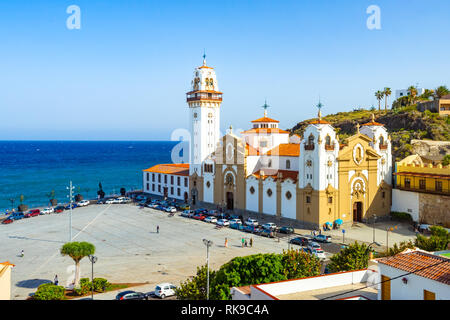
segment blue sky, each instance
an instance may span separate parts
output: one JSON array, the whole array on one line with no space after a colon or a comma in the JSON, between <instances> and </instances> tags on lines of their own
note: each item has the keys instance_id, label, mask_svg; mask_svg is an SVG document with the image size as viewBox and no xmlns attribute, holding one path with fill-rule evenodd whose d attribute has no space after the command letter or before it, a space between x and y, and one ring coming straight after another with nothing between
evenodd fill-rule
<instances>
[{"instance_id":1,"label":"blue sky","mask_svg":"<svg viewBox=\"0 0 450 320\"><path fill-rule=\"evenodd\" d=\"M222 131L229 127L245 129L250 128L250 121L261 116L265 98L271 106L269 116L278 119L282 128L290 128L299 121L314 117L317 113L316 106L320 94L324 114L348 111L358 106L367 107L378 104L373 92L388 86L395 90L419 83L419 87L434 88L442 84L450 85L450 18L450 2L446 0L334 1L265 1L261 0L193 1L84 1L78 0L64 1L17 0L0 2L0 32L2 43L0 54L0 103L1 113L0 140L18 139L83 140L169 140L172 129L188 128L188 110L184 99L195 67L201 65L203 50L206 49L208 64L216 69L220 88L224 93L221 117ZM66 8L73 3L81 8L81 30L66 29ZM381 8L381 30L368 30L366 8L373 3Z\"/></svg>"}]
</instances>

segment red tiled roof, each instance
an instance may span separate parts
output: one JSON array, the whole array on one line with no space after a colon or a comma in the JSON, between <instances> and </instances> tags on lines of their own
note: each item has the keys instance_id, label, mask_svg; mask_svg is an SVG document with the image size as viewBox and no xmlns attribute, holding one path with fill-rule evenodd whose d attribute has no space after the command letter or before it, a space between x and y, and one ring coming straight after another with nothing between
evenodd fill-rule
<instances>
[{"instance_id":1,"label":"red tiled roof","mask_svg":"<svg viewBox=\"0 0 450 320\"><path fill-rule=\"evenodd\" d=\"M373 121L360 125L363 126L384 126L383 124Z\"/></svg>"},{"instance_id":2,"label":"red tiled roof","mask_svg":"<svg viewBox=\"0 0 450 320\"><path fill-rule=\"evenodd\" d=\"M329 124L331 123L326 121L322 119L318 120L320 119L312 121L311 120L310 124Z\"/></svg>"},{"instance_id":3,"label":"red tiled roof","mask_svg":"<svg viewBox=\"0 0 450 320\"><path fill-rule=\"evenodd\" d=\"M254 172L252 175L258 179L262 178L261 171L263 171L264 175L263 179L267 179L265 178L270 177L276 180L278 179L278 175L280 175L281 180L285 180L285 179L289 178L295 182L298 178L298 171L283 170L271 169L265 169Z\"/></svg>"},{"instance_id":4,"label":"red tiled roof","mask_svg":"<svg viewBox=\"0 0 450 320\"><path fill-rule=\"evenodd\" d=\"M265 155L287 156L299 157L300 153L300 144L288 143L290 144L281 144L274 148L268 151Z\"/></svg>"},{"instance_id":5,"label":"red tiled roof","mask_svg":"<svg viewBox=\"0 0 450 320\"><path fill-rule=\"evenodd\" d=\"M264 118L261 118L251 121L252 123L261 122L273 122L278 123L280 122L271 118L266 117L262 117Z\"/></svg>"},{"instance_id":6,"label":"red tiled roof","mask_svg":"<svg viewBox=\"0 0 450 320\"><path fill-rule=\"evenodd\" d=\"M249 130L241 132L242 133L257 133L270 134L274 133L289 134L289 132L278 128L254 128Z\"/></svg>"},{"instance_id":7,"label":"red tiled roof","mask_svg":"<svg viewBox=\"0 0 450 320\"><path fill-rule=\"evenodd\" d=\"M379 263L408 272L414 272L416 275L430 279L449 285L450 285L450 259L441 256L419 251L412 251L414 252L401 253L391 257L383 258L377 260Z\"/></svg>"},{"instance_id":8,"label":"red tiled roof","mask_svg":"<svg viewBox=\"0 0 450 320\"><path fill-rule=\"evenodd\" d=\"M146 172L150 172L168 174L174 175L189 176L189 164L159 164L149 168L142 171Z\"/></svg>"},{"instance_id":9,"label":"red tiled roof","mask_svg":"<svg viewBox=\"0 0 450 320\"><path fill-rule=\"evenodd\" d=\"M4 261L6 262L1 262L0 265L10 266L14 267L16 266L8 261Z\"/></svg>"}]
</instances>

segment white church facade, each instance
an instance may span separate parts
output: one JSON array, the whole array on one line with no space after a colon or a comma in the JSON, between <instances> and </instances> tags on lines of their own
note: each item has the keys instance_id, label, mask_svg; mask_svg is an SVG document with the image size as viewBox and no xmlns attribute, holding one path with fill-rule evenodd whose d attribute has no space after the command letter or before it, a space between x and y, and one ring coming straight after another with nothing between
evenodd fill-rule
<instances>
[{"instance_id":1,"label":"white church facade","mask_svg":"<svg viewBox=\"0 0 450 320\"><path fill-rule=\"evenodd\" d=\"M279 128L279 121L268 117L266 104L262 118L251 121L251 128L238 134L234 133L231 127L225 136L220 136L220 111L222 99L214 69L206 65L205 59L202 66L196 68L187 98L191 139L189 164L172 164L170 169L189 180L185 190L174 198L185 200L198 207L205 203L214 204L229 210L259 213L292 219L315 226L340 219L344 222L361 221L374 215L381 216L389 214L391 205L392 173L391 143L386 128L372 117L371 121L361 126L357 125L357 132L342 143L331 124L322 119L319 106L318 119L310 123L301 137ZM144 171L144 191L156 195L158 187L148 187L146 177L152 174L170 174L157 165ZM163 192L165 196L172 197L171 193Z\"/></svg>"}]
</instances>

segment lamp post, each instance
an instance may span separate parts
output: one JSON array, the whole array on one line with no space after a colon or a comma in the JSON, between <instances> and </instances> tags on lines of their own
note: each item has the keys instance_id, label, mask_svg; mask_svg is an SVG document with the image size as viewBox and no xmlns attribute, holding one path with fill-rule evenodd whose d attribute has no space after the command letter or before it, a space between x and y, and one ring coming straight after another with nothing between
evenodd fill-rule
<instances>
[{"instance_id":1,"label":"lamp post","mask_svg":"<svg viewBox=\"0 0 450 320\"><path fill-rule=\"evenodd\" d=\"M375 245L380 246L381 246L379 243L374 241L375 242L373 242L370 244L368 246L366 250L366 255L368 253L371 248L371 246L375 244Z\"/></svg>"},{"instance_id":2,"label":"lamp post","mask_svg":"<svg viewBox=\"0 0 450 320\"><path fill-rule=\"evenodd\" d=\"M207 249L207 300L209 300L209 247L212 246L213 242L211 240L203 239L203 243L206 245Z\"/></svg>"},{"instance_id":3,"label":"lamp post","mask_svg":"<svg viewBox=\"0 0 450 320\"><path fill-rule=\"evenodd\" d=\"M92 269L92 292L91 297L92 295L92 299L93 301L94 287L94 281L93 283L94 277L94 263L96 263L98 259L96 256L90 255L88 256L90 261L91 261Z\"/></svg>"},{"instance_id":4,"label":"lamp post","mask_svg":"<svg viewBox=\"0 0 450 320\"><path fill-rule=\"evenodd\" d=\"M373 223L373 242L375 242L375 226L376 218L377 218L376 214L373 214L373 220L374 218Z\"/></svg>"},{"instance_id":5,"label":"lamp post","mask_svg":"<svg viewBox=\"0 0 450 320\"><path fill-rule=\"evenodd\" d=\"M68 190L69 190L69 196L68 194L70 205L69 203L70 207L69 230L69 238L70 236L69 242L73 241L72 240L72 216L73 198L73 194L74 186L72 185L72 181L70 181L69 185L70 186L65 188Z\"/></svg>"}]
</instances>

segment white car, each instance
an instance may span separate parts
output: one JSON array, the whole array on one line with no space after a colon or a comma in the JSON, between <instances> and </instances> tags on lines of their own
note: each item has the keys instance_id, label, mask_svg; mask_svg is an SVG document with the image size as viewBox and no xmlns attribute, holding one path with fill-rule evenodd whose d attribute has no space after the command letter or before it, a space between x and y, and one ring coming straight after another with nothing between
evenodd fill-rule
<instances>
[{"instance_id":1,"label":"white car","mask_svg":"<svg viewBox=\"0 0 450 320\"><path fill-rule=\"evenodd\" d=\"M47 207L49 208L45 208L39 212L42 214L50 214L54 212L54 208L52 207Z\"/></svg>"},{"instance_id":2,"label":"white car","mask_svg":"<svg viewBox=\"0 0 450 320\"><path fill-rule=\"evenodd\" d=\"M271 223L267 223L261 226L265 229L272 230L272 231L276 229L276 225L275 224L270 222Z\"/></svg>"},{"instance_id":3,"label":"white car","mask_svg":"<svg viewBox=\"0 0 450 320\"><path fill-rule=\"evenodd\" d=\"M126 197L125 196L122 200L122 203L131 203L132 201L130 198Z\"/></svg>"},{"instance_id":4,"label":"white car","mask_svg":"<svg viewBox=\"0 0 450 320\"><path fill-rule=\"evenodd\" d=\"M245 225L252 226L258 226L258 224L257 220L249 218L245 221Z\"/></svg>"},{"instance_id":5,"label":"white car","mask_svg":"<svg viewBox=\"0 0 450 320\"><path fill-rule=\"evenodd\" d=\"M110 204L117 203L116 200L117 199L109 199L105 201L105 204Z\"/></svg>"},{"instance_id":6,"label":"white car","mask_svg":"<svg viewBox=\"0 0 450 320\"><path fill-rule=\"evenodd\" d=\"M229 226L230 224L230 222L226 219L221 219L217 220L216 224L222 226Z\"/></svg>"},{"instance_id":7,"label":"white car","mask_svg":"<svg viewBox=\"0 0 450 320\"><path fill-rule=\"evenodd\" d=\"M76 204L80 207L85 206L87 206L91 203L87 200L82 200L80 201Z\"/></svg>"},{"instance_id":8,"label":"white car","mask_svg":"<svg viewBox=\"0 0 450 320\"><path fill-rule=\"evenodd\" d=\"M314 255L318 257L320 259L326 259L325 253L324 253L323 249L314 249L310 251L312 255Z\"/></svg>"},{"instance_id":9,"label":"white car","mask_svg":"<svg viewBox=\"0 0 450 320\"><path fill-rule=\"evenodd\" d=\"M176 286L172 284L168 283L163 283L156 286L154 291L155 295L163 299L166 297L175 295L175 292Z\"/></svg>"},{"instance_id":10,"label":"white car","mask_svg":"<svg viewBox=\"0 0 450 320\"><path fill-rule=\"evenodd\" d=\"M308 243L307 248L311 251L316 250L320 250L322 249L320 245L316 242L312 241Z\"/></svg>"},{"instance_id":11,"label":"white car","mask_svg":"<svg viewBox=\"0 0 450 320\"><path fill-rule=\"evenodd\" d=\"M217 222L217 218L216 218L213 216L209 216L205 218L204 221L205 222L211 223L215 223Z\"/></svg>"},{"instance_id":12,"label":"white car","mask_svg":"<svg viewBox=\"0 0 450 320\"><path fill-rule=\"evenodd\" d=\"M231 224L236 224L234 223L241 224L242 224L242 221L239 219L232 219L228 222Z\"/></svg>"},{"instance_id":13,"label":"white car","mask_svg":"<svg viewBox=\"0 0 450 320\"><path fill-rule=\"evenodd\" d=\"M176 208L172 206L168 207L164 209L166 212L174 213L177 212Z\"/></svg>"},{"instance_id":14,"label":"white car","mask_svg":"<svg viewBox=\"0 0 450 320\"><path fill-rule=\"evenodd\" d=\"M125 197L119 197L115 199L114 198L114 203L125 203Z\"/></svg>"}]
</instances>

